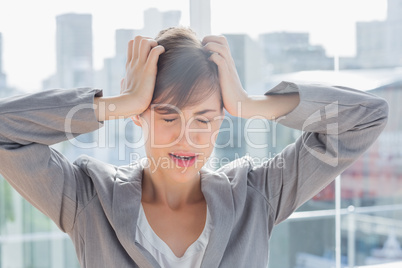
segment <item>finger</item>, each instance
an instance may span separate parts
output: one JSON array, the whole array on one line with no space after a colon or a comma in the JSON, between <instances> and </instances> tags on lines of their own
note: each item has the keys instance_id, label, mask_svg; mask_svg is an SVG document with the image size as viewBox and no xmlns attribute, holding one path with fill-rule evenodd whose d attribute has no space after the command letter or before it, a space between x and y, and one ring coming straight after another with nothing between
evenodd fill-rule
<instances>
[{"instance_id":1,"label":"finger","mask_svg":"<svg viewBox=\"0 0 402 268\"><path fill-rule=\"evenodd\" d=\"M139 54L138 52L140 43L143 38L142 36L138 35L136 37L135 35L133 49L132 55L133 53L132 61L136 61L138 58L138 54Z\"/></svg>"},{"instance_id":2,"label":"finger","mask_svg":"<svg viewBox=\"0 0 402 268\"><path fill-rule=\"evenodd\" d=\"M215 42L209 42L202 48L205 50L218 53L222 56L227 60L231 59L230 58L230 52L227 46L225 46Z\"/></svg>"},{"instance_id":3,"label":"finger","mask_svg":"<svg viewBox=\"0 0 402 268\"><path fill-rule=\"evenodd\" d=\"M123 77L120 84L120 95L126 88L125 84L125 80Z\"/></svg>"},{"instance_id":4,"label":"finger","mask_svg":"<svg viewBox=\"0 0 402 268\"><path fill-rule=\"evenodd\" d=\"M123 86L125 79L123 77L121 80L120 87L123 88Z\"/></svg>"},{"instance_id":5,"label":"finger","mask_svg":"<svg viewBox=\"0 0 402 268\"><path fill-rule=\"evenodd\" d=\"M228 42L225 36L221 35L208 35L204 37L202 41L202 44L207 44L209 42L214 42L218 43L222 45L228 45Z\"/></svg>"},{"instance_id":6,"label":"finger","mask_svg":"<svg viewBox=\"0 0 402 268\"><path fill-rule=\"evenodd\" d=\"M134 41L135 40L130 40L128 43L127 57L126 66L127 69L127 65L131 62L132 58L133 45Z\"/></svg>"},{"instance_id":7,"label":"finger","mask_svg":"<svg viewBox=\"0 0 402 268\"><path fill-rule=\"evenodd\" d=\"M219 74L220 73L229 71L228 70L228 66L227 62L222 56L215 52L214 53L213 52L209 58L209 60L213 61L218 67Z\"/></svg>"},{"instance_id":8,"label":"finger","mask_svg":"<svg viewBox=\"0 0 402 268\"><path fill-rule=\"evenodd\" d=\"M148 70L151 68L156 67L158 60L160 55L165 52L165 48L163 46L159 45L153 47L150 52L147 60L145 68Z\"/></svg>"},{"instance_id":9,"label":"finger","mask_svg":"<svg viewBox=\"0 0 402 268\"><path fill-rule=\"evenodd\" d=\"M133 54L132 60L136 61L138 59L139 55L139 47L142 39L152 39L149 37L144 36L138 35L136 37L135 35L133 49L132 55Z\"/></svg>"},{"instance_id":10,"label":"finger","mask_svg":"<svg viewBox=\"0 0 402 268\"><path fill-rule=\"evenodd\" d=\"M158 44L155 40L151 39L142 39L140 44L139 53L139 62L144 63L145 63L149 55L150 51L152 48L157 46Z\"/></svg>"}]
</instances>

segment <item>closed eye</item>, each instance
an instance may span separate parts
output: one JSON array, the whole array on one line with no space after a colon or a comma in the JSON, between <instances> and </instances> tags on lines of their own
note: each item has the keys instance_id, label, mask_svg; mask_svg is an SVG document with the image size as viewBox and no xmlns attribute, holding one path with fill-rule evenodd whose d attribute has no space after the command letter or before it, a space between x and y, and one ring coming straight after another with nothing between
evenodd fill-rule
<instances>
[{"instance_id":1,"label":"closed eye","mask_svg":"<svg viewBox=\"0 0 402 268\"><path fill-rule=\"evenodd\" d=\"M196 120L203 124L207 124L211 121L207 120L204 120L198 119ZM176 120L176 118L172 119L163 119L164 121L170 123Z\"/></svg>"},{"instance_id":2,"label":"closed eye","mask_svg":"<svg viewBox=\"0 0 402 268\"><path fill-rule=\"evenodd\" d=\"M204 124L206 124L210 122L211 121L206 121L198 119L198 121Z\"/></svg>"}]
</instances>

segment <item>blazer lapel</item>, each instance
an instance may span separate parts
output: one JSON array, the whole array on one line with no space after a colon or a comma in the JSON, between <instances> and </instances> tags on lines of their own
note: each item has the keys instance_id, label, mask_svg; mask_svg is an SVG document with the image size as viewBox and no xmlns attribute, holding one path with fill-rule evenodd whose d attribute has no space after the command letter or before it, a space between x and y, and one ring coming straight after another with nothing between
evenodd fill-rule
<instances>
[{"instance_id":1,"label":"blazer lapel","mask_svg":"<svg viewBox=\"0 0 402 268\"><path fill-rule=\"evenodd\" d=\"M204 257L200 268L205 268L218 267L220 263L228 243L234 222L235 218L233 192L229 180L225 175L221 176L222 173L216 173L203 168L201 171L201 189L203 193L210 211L212 220L212 228Z\"/></svg>"},{"instance_id":2,"label":"blazer lapel","mask_svg":"<svg viewBox=\"0 0 402 268\"><path fill-rule=\"evenodd\" d=\"M139 164L119 167L109 164L88 156L78 158L77 163L85 168L87 174L91 177L104 212L111 226L114 230L119 241L133 261L141 268L154 268L160 266L152 256L141 247L138 247L135 241L136 226L137 222L141 199L141 193L142 168Z\"/></svg>"},{"instance_id":3,"label":"blazer lapel","mask_svg":"<svg viewBox=\"0 0 402 268\"><path fill-rule=\"evenodd\" d=\"M142 191L142 177L143 167L140 162L136 162L131 165L115 168L97 160L89 157L93 165L90 171L92 177L105 213L119 240L126 251L139 267L144 268L154 268L160 266L152 255L136 242L136 228L140 206ZM200 170L201 178L201 188L209 208L212 220L212 228L204 257L200 268L205 268L218 267L228 243L235 218L233 195L230 182L226 175L203 168Z\"/></svg>"},{"instance_id":4,"label":"blazer lapel","mask_svg":"<svg viewBox=\"0 0 402 268\"><path fill-rule=\"evenodd\" d=\"M143 168L140 164L136 164L134 167L127 169L118 169L113 190L112 213L113 217L112 219L115 231L119 240L127 252L140 268L150 268L161 267L159 265L149 252L148 252L136 242L136 229L142 193L141 187L142 179L142 172Z\"/></svg>"}]
</instances>

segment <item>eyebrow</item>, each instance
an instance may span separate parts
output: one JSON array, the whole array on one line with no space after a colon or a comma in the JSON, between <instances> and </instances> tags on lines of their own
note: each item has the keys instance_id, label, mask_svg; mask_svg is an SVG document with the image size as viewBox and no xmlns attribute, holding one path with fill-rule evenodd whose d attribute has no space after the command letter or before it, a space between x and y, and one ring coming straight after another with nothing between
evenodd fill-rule
<instances>
[{"instance_id":1,"label":"eyebrow","mask_svg":"<svg viewBox=\"0 0 402 268\"><path fill-rule=\"evenodd\" d=\"M159 108L155 108L156 112L166 115L171 114L178 114L178 113L175 109L167 107L157 107ZM205 109L194 113L194 115L201 115L210 112L214 112L217 110L213 109Z\"/></svg>"},{"instance_id":2,"label":"eyebrow","mask_svg":"<svg viewBox=\"0 0 402 268\"><path fill-rule=\"evenodd\" d=\"M214 112L217 110L213 109L204 109L206 110L202 110L194 113L196 115L200 115L210 112Z\"/></svg>"}]
</instances>

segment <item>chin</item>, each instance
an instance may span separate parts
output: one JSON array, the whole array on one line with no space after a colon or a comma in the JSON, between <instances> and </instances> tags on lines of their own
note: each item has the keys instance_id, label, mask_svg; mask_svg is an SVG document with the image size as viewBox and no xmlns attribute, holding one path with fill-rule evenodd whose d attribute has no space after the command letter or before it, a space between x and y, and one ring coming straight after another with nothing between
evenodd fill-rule
<instances>
[{"instance_id":1,"label":"chin","mask_svg":"<svg viewBox=\"0 0 402 268\"><path fill-rule=\"evenodd\" d=\"M198 169L196 169L193 167L184 168L180 167L181 168L174 168L170 173L173 180L180 183L185 183L189 181L194 180L195 176L196 178L198 174Z\"/></svg>"}]
</instances>

